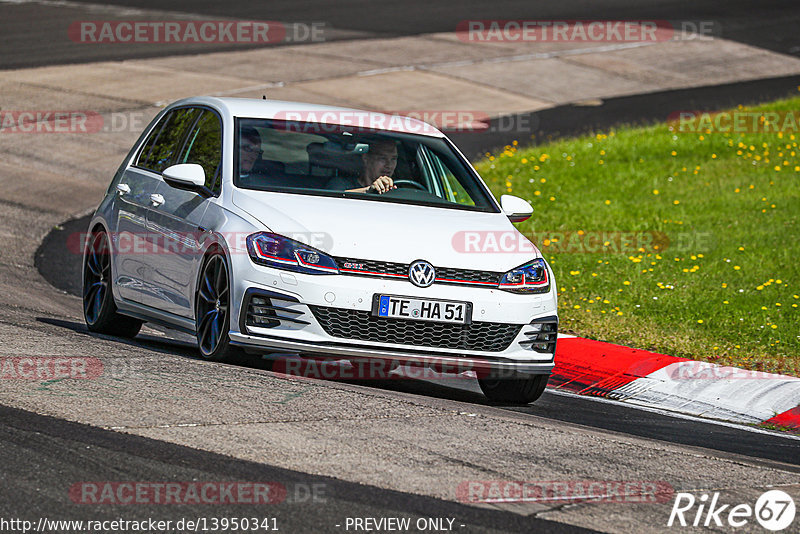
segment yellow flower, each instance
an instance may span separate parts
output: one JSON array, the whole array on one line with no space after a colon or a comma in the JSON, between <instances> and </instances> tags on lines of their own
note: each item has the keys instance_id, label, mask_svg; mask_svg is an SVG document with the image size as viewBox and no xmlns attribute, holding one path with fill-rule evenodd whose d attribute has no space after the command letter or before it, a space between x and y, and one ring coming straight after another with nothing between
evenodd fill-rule
<instances>
[{"instance_id":1,"label":"yellow flower","mask_svg":"<svg viewBox=\"0 0 800 534\"><path fill-rule=\"evenodd\" d=\"M701 324L704 322L702 319L697 320L698 323Z\"/></svg>"},{"instance_id":2,"label":"yellow flower","mask_svg":"<svg viewBox=\"0 0 800 534\"><path fill-rule=\"evenodd\" d=\"M777 329L777 325L773 324L771 326L772 329Z\"/></svg>"},{"instance_id":3,"label":"yellow flower","mask_svg":"<svg viewBox=\"0 0 800 534\"><path fill-rule=\"evenodd\" d=\"M659 194L659 190L658 189L654 189L653 192L654 195L658 195Z\"/></svg>"},{"instance_id":4,"label":"yellow flower","mask_svg":"<svg viewBox=\"0 0 800 534\"><path fill-rule=\"evenodd\" d=\"M611 201L610 200L606 200L603 202L607 205L610 205L611 203Z\"/></svg>"},{"instance_id":5,"label":"yellow flower","mask_svg":"<svg viewBox=\"0 0 800 534\"><path fill-rule=\"evenodd\" d=\"M626 281L623 282L623 285L629 286L631 283L631 282L626 280Z\"/></svg>"},{"instance_id":6,"label":"yellow flower","mask_svg":"<svg viewBox=\"0 0 800 534\"><path fill-rule=\"evenodd\" d=\"M741 268L741 267L737 265L733 267L735 271L736 270L740 270Z\"/></svg>"},{"instance_id":7,"label":"yellow flower","mask_svg":"<svg viewBox=\"0 0 800 534\"><path fill-rule=\"evenodd\" d=\"M671 154L672 156L676 156L677 154L677 152L676 151L672 151Z\"/></svg>"}]
</instances>

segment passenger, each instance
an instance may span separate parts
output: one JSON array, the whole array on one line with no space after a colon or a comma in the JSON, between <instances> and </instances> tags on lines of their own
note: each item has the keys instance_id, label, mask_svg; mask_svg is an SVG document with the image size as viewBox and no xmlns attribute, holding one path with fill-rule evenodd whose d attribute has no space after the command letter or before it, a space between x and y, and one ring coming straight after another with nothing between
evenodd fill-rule
<instances>
[{"instance_id":1,"label":"passenger","mask_svg":"<svg viewBox=\"0 0 800 534\"><path fill-rule=\"evenodd\" d=\"M244 178L250 177L251 173L255 174L254 169L256 163L260 160L263 153L260 136L257 130L251 127L246 127L241 130L240 139L239 170L239 177Z\"/></svg>"},{"instance_id":2,"label":"passenger","mask_svg":"<svg viewBox=\"0 0 800 534\"><path fill-rule=\"evenodd\" d=\"M364 193L371 192L382 194L396 188L391 177L397 165L398 157L397 144L393 141L386 138L370 143L368 152L362 155L363 169L358 178L350 177L336 177L328 183L328 189L344 190L350 192L360 192Z\"/></svg>"}]
</instances>

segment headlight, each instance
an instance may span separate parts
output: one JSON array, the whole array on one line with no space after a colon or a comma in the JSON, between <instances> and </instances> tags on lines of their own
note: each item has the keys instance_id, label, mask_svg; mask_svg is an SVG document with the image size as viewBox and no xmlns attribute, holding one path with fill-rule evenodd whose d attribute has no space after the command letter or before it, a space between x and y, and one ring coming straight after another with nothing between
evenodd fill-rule
<instances>
[{"instance_id":1,"label":"headlight","mask_svg":"<svg viewBox=\"0 0 800 534\"><path fill-rule=\"evenodd\" d=\"M307 245L273 233L262 232L247 236L247 247L250 258L255 263L281 269L309 274L339 274L338 267L334 259L322 252Z\"/></svg>"},{"instance_id":2,"label":"headlight","mask_svg":"<svg viewBox=\"0 0 800 534\"><path fill-rule=\"evenodd\" d=\"M549 291L550 285L547 266L543 258L539 258L509 271L503 275L498 287L504 290L516 293L545 293Z\"/></svg>"}]
</instances>

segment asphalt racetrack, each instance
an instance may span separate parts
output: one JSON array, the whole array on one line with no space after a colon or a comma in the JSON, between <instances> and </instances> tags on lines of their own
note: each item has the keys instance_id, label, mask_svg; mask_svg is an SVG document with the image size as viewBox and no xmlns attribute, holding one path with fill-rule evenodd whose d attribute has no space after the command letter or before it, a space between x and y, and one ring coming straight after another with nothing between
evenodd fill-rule
<instances>
[{"instance_id":1,"label":"asphalt racetrack","mask_svg":"<svg viewBox=\"0 0 800 534\"><path fill-rule=\"evenodd\" d=\"M0 200L0 356L34 358L56 356L97 359L108 372L96 380L5 380L0 394L1 518L100 519L156 517L164 520L254 515L274 518L283 532L345 532L349 517L451 518L458 532L663 532L676 491L720 493L725 503L754 502L767 488L784 488L799 504L800 440L794 435L632 407L611 401L548 391L532 406L516 407L487 402L473 380L298 381L275 372L258 356L234 366L201 361L191 340L174 332L149 328L132 340L89 334L81 318L79 256L67 248L67 237L86 230L88 214L61 208L69 203L48 190L38 205ZM715 20L725 38L791 56L800 56L799 11L795 2L730 2L722 9L718 2L524 2L339 2L190 2L112 1L101 4L80 1L0 0L0 70L201 53L233 49L229 46L96 46L52 40L75 20L223 18L326 24L327 39L344 42L452 31L461 20L486 18ZM510 117L531 124L531 142L625 124L643 124L665 119L663 109L716 109L796 94L800 76L778 76L717 86L672 90L571 104ZM287 490L282 503L256 507L251 505L80 503L72 489L85 484L129 481L276 482ZM488 480L581 481L655 481L667 484L674 492L649 502L468 502L458 489L467 482ZM486 132L453 134L453 139L469 157L514 141L529 142L494 118ZM14 180L29 180L31 186L57 172L64 162L52 161ZM16 146L0 153L0 164L23 150ZM9 190L20 185L0 173L0 181ZM4 70L1 83L13 84L13 71ZM98 160L97 167L115 168L118 162ZM59 210L47 208L48 193Z\"/></svg>"}]
</instances>

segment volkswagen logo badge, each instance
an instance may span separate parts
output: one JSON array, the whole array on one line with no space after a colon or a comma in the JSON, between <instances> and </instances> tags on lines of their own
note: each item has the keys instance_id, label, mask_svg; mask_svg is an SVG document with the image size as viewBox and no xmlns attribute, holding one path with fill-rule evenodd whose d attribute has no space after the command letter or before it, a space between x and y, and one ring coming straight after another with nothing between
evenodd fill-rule
<instances>
[{"instance_id":1,"label":"volkswagen logo badge","mask_svg":"<svg viewBox=\"0 0 800 534\"><path fill-rule=\"evenodd\" d=\"M435 268L429 263L423 260L419 260L412 263L409 268L409 280L415 285L419 287L429 287L434 283L435 277Z\"/></svg>"}]
</instances>

